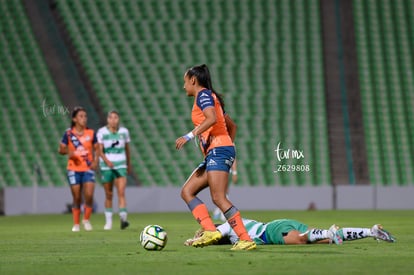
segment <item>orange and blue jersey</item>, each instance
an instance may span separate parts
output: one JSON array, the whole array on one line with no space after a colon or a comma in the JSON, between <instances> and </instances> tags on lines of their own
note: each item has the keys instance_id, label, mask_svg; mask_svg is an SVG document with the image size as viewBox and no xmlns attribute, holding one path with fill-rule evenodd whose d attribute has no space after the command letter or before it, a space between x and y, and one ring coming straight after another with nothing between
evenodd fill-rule
<instances>
[{"instance_id":1,"label":"orange and blue jersey","mask_svg":"<svg viewBox=\"0 0 414 275\"><path fill-rule=\"evenodd\" d=\"M205 155L212 149L218 147L230 146L234 146L227 129L225 121L224 114L221 104L216 95L210 90L204 89L198 93L194 101L192 112L192 121L195 127L199 126L205 119L203 111L207 108L215 107L216 116L216 123L198 136L200 142L200 146L202 150Z\"/></svg>"},{"instance_id":2,"label":"orange and blue jersey","mask_svg":"<svg viewBox=\"0 0 414 275\"><path fill-rule=\"evenodd\" d=\"M78 172L85 172L91 170L90 165L93 160L93 148L97 141L96 134L93 129L86 128L82 135L76 135L73 130L70 128L65 131L65 132L62 138L61 143L66 145L69 151L76 151L81 157L79 157L80 162L75 162L75 160L71 159L68 160L67 170Z\"/></svg>"}]
</instances>

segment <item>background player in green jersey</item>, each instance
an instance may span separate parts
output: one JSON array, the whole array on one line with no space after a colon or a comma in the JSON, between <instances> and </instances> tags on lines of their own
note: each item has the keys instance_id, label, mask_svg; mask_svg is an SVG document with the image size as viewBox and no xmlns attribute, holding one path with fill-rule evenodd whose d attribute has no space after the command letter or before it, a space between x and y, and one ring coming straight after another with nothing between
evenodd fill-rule
<instances>
[{"instance_id":1,"label":"background player in green jersey","mask_svg":"<svg viewBox=\"0 0 414 275\"><path fill-rule=\"evenodd\" d=\"M125 191L127 180L127 176L130 171L130 157L129 148L130 138L128 129L124 127L120 127L119 124L120 117L118 111L109 111L107 119L107 125L99 129L97 133L97 137L100 149L100 167L105 194L105 216L106 222L104 228L106 230L112 230L112 209L113 187L114 183L117 189L119 213L122 230L129 226L127 219L127 211L126 206Z\"/></svg>"},{"instance_id":2,"label":"background player in green jersey","mask_svg":"<svg viewBox=\"0 0 414 275\"><path fill-rule=\"evenodd\" d=\"M395 238L390 233L383 229L381 225L377 224L369 228L339 228L334 224L328 229L323 229L311 228L307 225L292 219L280 219L265 223L247 219L242 219L250 237L259 245L275 244L280 245L284 245L324 243L331 243L342 244L343 241L349 241L372 237L375 239L390 242L395 242ZM222 239L217 243L222 244L231 244L237 242L237 235L233 233L230 226L227 222L217 226L217 230L222 234ZM188 240L183 244L189 245L201 235L202 230L198 230L193 238Z\"/></svg>"}]
</instances>

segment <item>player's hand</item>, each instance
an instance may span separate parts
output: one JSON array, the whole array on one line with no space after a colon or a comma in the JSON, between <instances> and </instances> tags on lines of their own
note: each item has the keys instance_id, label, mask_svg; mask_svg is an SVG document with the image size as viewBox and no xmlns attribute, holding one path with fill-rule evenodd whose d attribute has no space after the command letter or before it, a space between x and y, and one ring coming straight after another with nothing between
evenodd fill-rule
<instances>
[{"instance_id":1,"label":"player's hand","mask_svg":"<svg viewBox=\"0 0 414 275\"><path fill-rule=\"evenodd\" d=\"M129 174L127 175L132 174L132 169L131 165L128 165L127 168L127 174Z\"/></svg>"},{"instance_id":2,"label":"player's hand","mask_svg":"<svg viewBox=\"0 0 414 275\"><path fill-rule=\"evenodd\" d=\"M182 137L184 136L180 137L177 139L176 140L176 149L179 150L183 147L185 143L187 143L188 140L184 137Z\"/></svg>"},{"instance_id":3,"label":"player's hand","mask_svg":"<svg viewBox=\"0 0 414 275\"><path fill-rule=\"evenodd\" d=\"M91 171L92 170L96 170L98 166L98 161L94 160L93 160L90 166Z\"/></svg>"},{"instance_id":4,"label":"player's hand","mask_svg":"<svg viewBox=\"0 0 414 275\"><path fill-rule=\"evenodd\" d=\"M237 184L238 179L238 175L236 174L232 174L232 182L233 184Z\"/></svg>"},{"instance_id":5,"label":"player's hand","mask_svg":"<svg viewBox=\"0 0 414 275\"><path fill-rule=\"evenodd\" d=\"M68 155L69 155L69 159L73 160L77 166L78 165L80 164L82 160L78 153L76 152L78 151L70 151Z\"/></svg>"},{"instance_id":6,"label":"player's hand","mask_svg":"<svg viewBox=\"0 0 414 275\"><path fill-rule=\"evenodd\" d=\"M111 161L107 160L105 162L108 167L112 169L113 167L114 169L114 165Z\"/></svg>"}]
</instances>

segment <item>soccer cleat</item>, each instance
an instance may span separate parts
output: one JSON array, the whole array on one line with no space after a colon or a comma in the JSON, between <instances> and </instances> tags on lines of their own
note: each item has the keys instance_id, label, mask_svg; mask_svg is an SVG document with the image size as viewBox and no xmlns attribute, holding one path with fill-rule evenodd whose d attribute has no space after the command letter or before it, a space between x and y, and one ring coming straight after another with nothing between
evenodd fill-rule
<instances>
[{"instance_id":1,"label":"soccer cleat","mask_svg":"<svg viewBox=\"0 0 414 275\"><path fill-rule=\"evenodd\" d=\"M79 232L80 231L80 227L79 224L75 224L72 228L72 232Z\"/></svg>"},{"instance_id":2,"label":"soccer cleat","mask_svg":"<svg viewBox=\"0 0 414 275\"><path fill-rule=\"evenodd\" d=\"M127 228L129 226L129 222L127 221L123 221L121 220L120 224L120 228L123 230Z\"/></svg>"},{"instance_id":3,"label":"soccer cleat","mask_svg":"<svg viewBox=\"0 0 414 275\"><path fill-rule=\"evenodd\" d=\"M333 242L337 245L341 245L343 241L341 237L338 232L339 227L337 225L333 224L329 229L329 238L331 243Z\"/></svg>"},{"instance_id":4,"label":"soccer cleat","mask_svg":"<svg viewBox=\"0 0 414 275\"><path fill-rule=\"evenodd\" d=\"M193 238L196 239L202 236L202 235L204 231L204 230L205 229L202 228L198 229L196 232L195 230L195 234Z\"/></svg>"},{"instance_id":5,"label":"soccer cleat","mask_svg":"<svg viewBox=\"0 0 414 275\"><path fill-rule=\"evenodd\" d=\"M195 235L191 238L186 240L184 243L185 246L192 246L193 242L199 238L200 238L202 234L205 231L203 230L205 229L202 228L198 229L195 233Z\"/></svg>"},{"instance_id":6,"label":"soccer cleat","mask_svg":"<svg viewBox=\"0 0 414 275\"><path fill-rule=\"evenodd\" d=\"M90 224L89 220L83 220L82 222L85 230L88 231L92 231L93 228L92 227L91 222Z\"/></svg>"},{"instance_id":7,"label":"soccer cleat","mask_svg":"<svg viewBox=\"0 0 414 275\"><path fill-rule=\"evenodd\" d=\"M111 230L112 228L112 223L106 223L104 226L104 230Z\"/></svg>"},{"instance_id":8,"label":"soccer cleat","mask_svg":"<svg viewBox=\"0 0 414 275\"><path fill-rule=\"evenodd\" d=\"M245 251L256 249L256 243L254 241L240 240L231 248L231 250L236 251L247 250Z\"/></svg>"},{"instance_id":9,"label":"soccer cleat","mask_svg":"<svg viewBox=\"0 0 414 275\"><path fill-rule=\"evenodd\" d=\"M394 242L396 241L395 237L394 237L379 224L375 224L372 228L371 230L372 236L373 234L374 239L378 241L381 240L388 242Z\"/></svg>"},{"instance_id":10,"label":"soccer cleat","mask_svg":"<svg viewBox=\"0 0 414 275\"><path fill-rule=\"evenodd\" d=\"M219 231L215 230L217 231L204 231L200 237L195 240L194 241L192 244L193 247L202 247L217 243L222 237L222 235Z\"/></svg>"}]
</instances>

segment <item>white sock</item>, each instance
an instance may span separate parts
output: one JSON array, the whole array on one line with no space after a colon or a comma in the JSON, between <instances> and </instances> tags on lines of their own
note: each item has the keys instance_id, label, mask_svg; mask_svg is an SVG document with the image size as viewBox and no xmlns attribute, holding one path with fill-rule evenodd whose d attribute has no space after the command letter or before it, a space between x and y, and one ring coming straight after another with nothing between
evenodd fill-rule
<instances>
[{"instance_id":1,"label":"white sock","mask_svg":"<svg viewBox=\"0 0 414 275\"><path fill-rule=\"evenodd\" d=\"M371 229L367 228L343 228L341 229L343 234L344 240L349 241L360 239L368 237L372 237Z\"/></svg>"},{"instance_id":2,"label":"white sock","mask_svg":"<svg viewBox=\"0 0 414 275\"><path fill-rule=\"evenodd\" d=\"M105 216L106 224L112 224L112 217L113 213L110 211L105 211Z\"/></svg>"},{"instance_id":3,"label":"white sock","mask_svg":"<svg viewBox=\"0 0 414 275\"><path fill-rule=\"evenodd\" d=\"M311 242L315 242L321 240L328 239L330 234L329 231L330 230L320 229L310 229L308 233L308 241Z\"/></svg>"},{"instance_id":4,"label":"white sock","mask_svg":"<svg viewBox=\"0 0 414 275\"><path fill-rule=\"evenodd\" d=\"M123 221L127 221L127 212L126 211L122 211L120 212L119 213L120 219Z\"/></svg>"},{"instance_id":5,"label":"white sock","mask_svg":"<svg viewBox=\"0 0 414 275\"><path fill-rule=\"evenodd\" d=\"M221 236L226 236L230 233L232 229L228 222L226 222L222 224L217 227L217 230L223 235Z\"/></svg>"}]
</instances>

